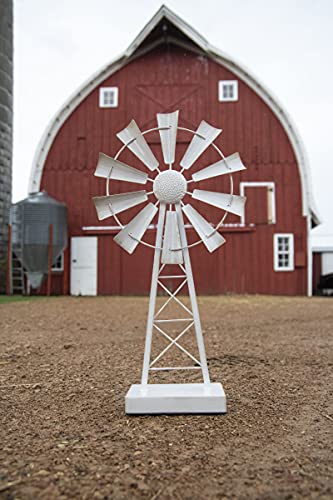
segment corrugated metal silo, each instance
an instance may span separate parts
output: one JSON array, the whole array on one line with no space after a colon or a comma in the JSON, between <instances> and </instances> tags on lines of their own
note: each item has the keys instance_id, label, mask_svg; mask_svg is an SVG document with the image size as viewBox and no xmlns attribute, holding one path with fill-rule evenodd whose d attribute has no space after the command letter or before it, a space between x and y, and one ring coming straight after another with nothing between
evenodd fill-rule
<instances>
[{"instance_id":1,"label":"corrugated metal silo","mask_svg":"<svg viewBox=\"0 0 333 500\"><path fill-rule=\"evenodd\" d=\"M0 291L4 292L5 280L7 229L11 199L12 173L12 138L13 74L13 4L12 0L1 0L0 3L0 101Z\"/></svg>"},{"instance_id":2,"label":"corrugated metal silo","mask_svg":"<svg viewBox=\"0 0 333 500\"><path fill-rule=\"evenodd\" d=\"M31 195L25 199L13 205L11 209L12 237L12 247L13 251L21 261L30 283L33 288L38 288L41 284L44 276L48 271L49 239L49 228L52 223L52 263L54 263L67 244L67 206L48 196L46 192L40 192Z\"/></svg>"}]
</instances>

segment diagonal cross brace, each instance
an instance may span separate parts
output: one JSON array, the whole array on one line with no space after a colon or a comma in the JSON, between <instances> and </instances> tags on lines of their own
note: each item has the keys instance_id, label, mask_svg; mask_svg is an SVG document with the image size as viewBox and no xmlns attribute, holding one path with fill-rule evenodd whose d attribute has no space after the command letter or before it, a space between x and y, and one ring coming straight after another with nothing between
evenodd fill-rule
<instances>
[{"instance_id":1,"label":"diagonal cross brace","mask_svg":"<svg viewBox=\"0 0 333 500\"><path fill-rule=\"evenodd\" d=\"M159 310L155 315L155 320L169 303L172 299L180 305L185 310L192 316L193 316L192 311L179 300L176 296L183 287L187 282L186 278L178 287L174 293L173 293L159 280L158 279L158 283L169 295L169 297Z\"/></svg>"},{"instance_id":2,"label":"diagonal cross brace","mask_svg":"<svg viewBox=\"0 0 333 500\"><path fill-rule=\"evenodd\" d=\"M197 364L201 367L201 363L186 349L178 343L178 340L193 326L194 322L193 320L190 324L185 327L175 339L173 339L165 332L159 327L155 324L154 325L155 328L170 341L170 344L162 351L160 353L150 364L150 369L170 348L174 345L178 347L178 348L188 356Z\"/></svg>"}]
</instances>

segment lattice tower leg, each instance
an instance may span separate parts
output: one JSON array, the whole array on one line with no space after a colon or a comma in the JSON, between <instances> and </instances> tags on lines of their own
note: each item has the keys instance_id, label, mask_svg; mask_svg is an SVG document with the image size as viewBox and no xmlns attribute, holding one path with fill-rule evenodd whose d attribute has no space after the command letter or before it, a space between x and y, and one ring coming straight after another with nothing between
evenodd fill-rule
<instances>
[{"instance_id":1,"label":"lattice tower leg","mask_svg":"<svg viewBox=\"0 0 333 500\"><path fill-rule=\"evenodd\" d=\"M156 241L156 247L154 256L151 285L149 306L149 310L148 314L146 336L144 356L141 384L147 384L148 380L150 361L152 337L153 333L153 327L156 304L156 300L158 284L158 279L161 257L161 250L163 238L163 233L165 217L166 207L166 203L161 203L160 208L157 228Z\"/></svg>"},{"instance_id":2,"label":"lattice tower leg","mask_svg":"<svg viewBox=\"0 0 333 500\"><path fill-rule=\"evenodd\" d=\"M204 383L210 383L210 379L208 369L204 343L199 312L196 295L190 258L189 254L189 250L187 246L187 240L181 208L179 204L176 206L178 225L180 234L181 244L183 249L183 254L190 300L192 309L195 332L199 351L200 361Z\"/></svg>"}]
</instances>

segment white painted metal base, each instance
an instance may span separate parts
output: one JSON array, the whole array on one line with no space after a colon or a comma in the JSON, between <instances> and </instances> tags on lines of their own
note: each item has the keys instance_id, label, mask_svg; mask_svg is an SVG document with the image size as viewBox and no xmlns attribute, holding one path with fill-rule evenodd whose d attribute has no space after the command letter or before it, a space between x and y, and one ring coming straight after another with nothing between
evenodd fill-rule
<instances>
[{"instance_id":1,"label":"white painted metal base","mask_svg":"<svg viewBox=\"0 0 333 500\"><path fill-rule=\"evenodd\" d=\"M183 413L196 414L226 413L226 397L221 383L194 383L192 384L138 384L132 385L127 394L125 400L125 408L127 414L179 414Z\"/></svg>"}]
</instances>

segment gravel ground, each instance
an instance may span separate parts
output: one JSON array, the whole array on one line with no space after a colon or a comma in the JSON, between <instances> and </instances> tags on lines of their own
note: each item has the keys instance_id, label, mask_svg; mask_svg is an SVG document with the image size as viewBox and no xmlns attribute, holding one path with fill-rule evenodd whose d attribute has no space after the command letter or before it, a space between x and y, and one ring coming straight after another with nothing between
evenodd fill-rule
<instances>
[{"instance_id":1,"label":"gravel ground","mask_svg":"<svg viewBox=\"0 0 333 500\"><path fill-rule=\"evenodd\" d=\"M228 399L228 413L224 415L198 416L125 416L124 397L130 385L140 381L148 298L52 298L0 305L0 498L5 499L161 499L196 499L219 498L252 499L333 498L332 465L333 424L332 385L333 301L329 299L224 296L220 297L203 297L199 299L211 379L223 383ZM154 344L156 351L166 345L161 335ZM175 381L164 371L159 380L163 382ZM189 335L184 345L194 350L193 338ZM199 372L194 372L187 380L198 381Z\"/></svg>"}]
</instances>

